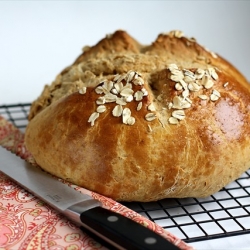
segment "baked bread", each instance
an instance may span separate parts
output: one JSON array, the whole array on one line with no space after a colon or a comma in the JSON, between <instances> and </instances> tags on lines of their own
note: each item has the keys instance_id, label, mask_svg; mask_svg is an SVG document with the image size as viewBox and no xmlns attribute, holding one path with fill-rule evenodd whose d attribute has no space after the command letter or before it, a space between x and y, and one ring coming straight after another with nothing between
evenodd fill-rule
<instances>
[{"instance_id":1,"label":"baked bread","mask_svg":"<svg viewBox=\"0 0 250 250\"><path fill-rule=\"evenodd\" d=\"M43 93L32 105L25 137L26 146L33 155L37 163L45 170L70 182L120 201L153 201L170 197L206 197L218 191L246 171L250 165L250 86L242 74L232 65L221 57L198 44L195 39L184 37L181 31L173 31L158 36L155 42L148 46L141 45L124 31L119 30L103 39L93 47L85 47L83 52L72 65L63 70L49 86L45 86Z\"/></svg>"}]
</instances>

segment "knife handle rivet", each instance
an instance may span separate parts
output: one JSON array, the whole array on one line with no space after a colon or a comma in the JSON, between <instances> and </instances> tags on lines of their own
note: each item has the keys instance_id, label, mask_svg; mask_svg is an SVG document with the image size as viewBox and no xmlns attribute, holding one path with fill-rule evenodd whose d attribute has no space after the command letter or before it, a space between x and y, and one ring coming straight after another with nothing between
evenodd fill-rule
<instances>
[{"instance_id":1,"label":"knife handle rivet","mask_svg":"<svg viewBox=\"0 0 250 250\"><path fill-rule=\"evenodd\" d=\"M118 221L119 218L116 216L112 216L114 215L110 216L106 219L110 222L114 222Z\"/></svg>"},{"instance_id":2,"label":"knife handle rivet","mask_svg":"<svg viewBox=\"0 0 250 250\"><path fill-rule=\"evenodd\" d=\"M151 245L156 243L157 241L155 238L151 237L146 237L148 238L144 238L146 239L144 240L146 244L147 244Z\"/></svg>"}]
</instances>

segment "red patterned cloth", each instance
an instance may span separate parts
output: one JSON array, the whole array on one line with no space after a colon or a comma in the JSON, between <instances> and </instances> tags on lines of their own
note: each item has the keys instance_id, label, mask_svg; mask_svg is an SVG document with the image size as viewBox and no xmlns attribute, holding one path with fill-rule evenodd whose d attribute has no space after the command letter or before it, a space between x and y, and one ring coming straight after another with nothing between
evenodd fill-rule
<instances>
[{"instance_id":1,"label":"red patterned cloth","mask_svg":"<svg viewBox=\"0 0 250 250\"><path fill-rule=\"evenodd\" d=\"M95 241L82 231L70 221L45 203L41 201L9 179L7 176L0 172L0 248L17 250L36 250L40 249L45 250L76 250L105 249L102 245ZM151 221L145 218L134 211L111 199L77 186L71 184L65 181L61 180L66 185L70 185L81 192L90 195L94 198L101 201L105 208L121 214L149 228L166 238L181 249L186 250L194 249L172 234ZM26 149L24 145L24 134L10 123L0 116L0 145L11 151L20 157L33 164L35 164L33 157Z\"/></svg>"}]
</instances>

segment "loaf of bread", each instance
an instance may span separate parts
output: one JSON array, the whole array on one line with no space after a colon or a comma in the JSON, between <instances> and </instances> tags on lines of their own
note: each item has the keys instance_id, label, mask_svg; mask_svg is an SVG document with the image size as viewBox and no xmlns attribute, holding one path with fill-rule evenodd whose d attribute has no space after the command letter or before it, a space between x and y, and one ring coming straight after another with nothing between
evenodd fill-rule
<instances>
[{"instance_id":1,"label":"loaf of bread","mask_svg":"<svg viewBox=\"0 0 250 250\"><path fill-rule=\"evenodd\" d=\"M142 45L124 31L118 30L113 35L108 35L94 46L84 47L83 52L72 65L63 70L50 85L45 86L43 93L31 106L25 138L26 145L38 164L46 171L68 181L119 201L153 201L170 197L206 197L218 191L246 171L250 165L250 86L246 79L234 66L218 55L198 44L194 38L186 38L181 31L173 31L159 35L151 45Z\"/></svg>"}]
</instances>

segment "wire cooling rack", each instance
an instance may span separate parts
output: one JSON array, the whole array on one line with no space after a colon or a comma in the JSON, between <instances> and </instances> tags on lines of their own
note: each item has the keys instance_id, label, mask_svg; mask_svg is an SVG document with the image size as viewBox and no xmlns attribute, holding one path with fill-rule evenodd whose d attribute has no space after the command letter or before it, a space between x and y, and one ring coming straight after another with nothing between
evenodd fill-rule
<instances>
[{"instance_id":1,"label":"wire cooling rack","mask_svg":"<svg viewBox=\"0 0 250 250\"><path fill-rule=\"evenodd\" d=\"M142 203L140 202L122 203L126 206L149 219L164 228L171 232L188 243L231 236L240 235L250 233L250 169L238 179L228 185L219 192L209 197L205 198L165 199L156 202ZM23 103L25 104L4 105L0 106L0 116L2 116L14 124L15 126L24 131L28 123L27 118L30 107L30 103Z\"/></svg>"}]
</instances>

